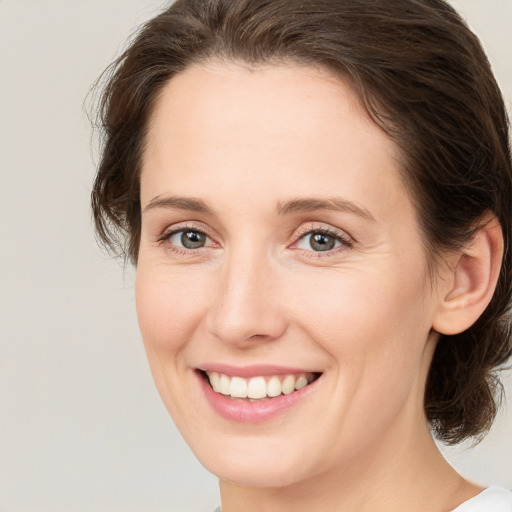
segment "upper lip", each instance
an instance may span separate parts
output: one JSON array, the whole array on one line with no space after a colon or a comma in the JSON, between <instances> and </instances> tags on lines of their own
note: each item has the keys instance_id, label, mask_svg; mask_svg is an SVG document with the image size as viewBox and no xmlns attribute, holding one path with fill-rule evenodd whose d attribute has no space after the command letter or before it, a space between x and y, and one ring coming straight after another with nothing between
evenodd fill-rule
<instances>
[{"instance_id":1,"label":"upper lip","mask_svg":"<svg viewBox=\"0 0 512 512\"><path fill-rule=\"evenodd\" d=\"M198 369L204 372L215 372L224 374L230 376L235 376L249 378L259 376L286 375L290 374L313 373L322 373L314 370L302 368L276 365L263 365L261 364L245 366L235 366L227 364L217 363L209 363L200 366Z\"/></svg>"}]
</instances>

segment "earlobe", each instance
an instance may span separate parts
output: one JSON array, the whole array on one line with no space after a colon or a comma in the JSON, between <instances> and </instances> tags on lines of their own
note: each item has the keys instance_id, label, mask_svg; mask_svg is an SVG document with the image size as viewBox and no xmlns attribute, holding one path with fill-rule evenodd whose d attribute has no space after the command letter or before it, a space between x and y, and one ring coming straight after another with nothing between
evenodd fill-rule
<instances>
[{"instance_id":1,"label":"earlobe","mask_svg":"<svg viewBox=\"0 0 512 512\"><path fill-rule=\"evenodd\" d=\"M459 252L450 256L447 266L439 283L438 296L439 300L433 323L433 329L442 334L453 335L468 329L482 314L492 298L500 272L503 253L503 236L500 224L496 217L488 215L484 219L475 233L470 243Z\"/></svg>"}]
</instances>

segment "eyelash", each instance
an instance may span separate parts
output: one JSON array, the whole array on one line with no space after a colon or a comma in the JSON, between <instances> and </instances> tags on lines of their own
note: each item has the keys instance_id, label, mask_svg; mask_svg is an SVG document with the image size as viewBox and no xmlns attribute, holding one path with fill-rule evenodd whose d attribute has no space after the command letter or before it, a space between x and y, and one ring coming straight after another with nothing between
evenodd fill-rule
<instances>
[{"instance_id":1,"label":"eyelash","mask_svg":"<svg viewBox=\"0 0 512 512\"><path fill-rule=\"evenodd\" d=\"M193 225L182 225L165 230L162 234L157 240L158 244L165 245L167 250L177 254L189 256L190 255L197 255L198 249L191 249L183 247L180 247L170 243L171 237L177 234L187 232L194 232L199 234L203 234L207 239L212 240L212 237L209 236L204 229ZM201 249L205 247L200 247Z\"/></svg>"},{"instance_id":2,"label":"eyelash","mask_svg":"<svg viewBox=\"0 0 512 512\"><path fill-rule=\"evenodd\" d=\"M302 251L308 257L317 258L328 257L353 247L354 243L353 239L347 235L339 231L325 227L312 227L311 225L300 229L292 236L295 240L291 246L294 250ZM199 249L205 248L205 246L193 249L182 247L170 243L170 239L175 235L186 232L194 232L203 235L211 241L213 240L204 229L193 225L182 225L165 230L157 240L160 245L165 244L167 249L177 254L184 255L197 255ZM295 246L308 236L318 234L327 236L333 239L341 245L325 251L315 251L312 249L302 249ZM219 245L214 242L214 246Z\"/></svg>"},{"instance_id":3,"label":"eyelash","mask_svg":"<svg viewBox=\"0 0 512 512\"><path fill-rule=\"evenodd\" d=\"M353 239L343 232L326 227L314 227L308 226L300 229L294 236L296 240L292 245L296 246L297 244L308 236L315 234L319 234L327 236L333 239L340 244L340 246L326 251L315 251L312 249L301 249L296 247L295 250L299 250L304 252L306 257L315 258L320 258L333 256L353 247L354 243Z\"/></svg>"}]
</instances>

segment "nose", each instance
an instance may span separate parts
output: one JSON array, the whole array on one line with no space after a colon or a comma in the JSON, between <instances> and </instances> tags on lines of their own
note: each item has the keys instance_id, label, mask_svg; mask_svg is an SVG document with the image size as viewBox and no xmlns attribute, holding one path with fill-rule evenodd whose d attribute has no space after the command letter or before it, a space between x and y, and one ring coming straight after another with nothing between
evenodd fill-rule
<instances>
[{"instance_id":1,"label":"nose","mask_svg":"<svg viewBox=\"0 0 512 512\"><path fill-rule=\"evenodd\" d=\"M278 269L266 258L253 254L234 254L224 264L217 281L218 285L217 292L213 294L214 300L209 312L208 326L211 333L223 341L241 348L254 346L254 342L266 342L275 340L281 337L287 329L287 321L279 290Z\"/></svg>"}]
</instances>

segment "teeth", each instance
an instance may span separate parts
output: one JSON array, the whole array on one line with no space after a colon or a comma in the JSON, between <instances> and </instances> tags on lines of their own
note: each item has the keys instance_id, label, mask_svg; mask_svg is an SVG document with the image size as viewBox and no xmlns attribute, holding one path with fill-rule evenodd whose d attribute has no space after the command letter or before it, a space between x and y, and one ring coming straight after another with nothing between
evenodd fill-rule
<instances>
[{"instance_id":1,"label":"teeth","mask_svg":"<svg viewBox=\"0 0 512 512\"><path fill-rule=\"evenodd\" d=\"M255 399L259 399L263 398L267 396L267 386L264 377L256 377L250 379L247 388L247 394L248 398Z\"/></svg>"},{"instance_id":2,"label":"teeth","mask_svg":"<svg viewBox=\"0 0 512 512\"><path fill-rule=\"evenodd\" d=\"M214 391L235 398L246 398L254 400L277 397L282 394L287 395L306 386L314 380L314 374L310 373L306 374L267 377L259 376L248 379L241 378L236 376L232 377L216 372L206 372L211 385Z\"/></svg>"},{"instance_id":3,"label":"teeth","mask_svg":"<svg viewBox=\"0 0 512 512\"><path fill-rule=\"evenodd\" d=\"M221 394L228 395L230 394L230 379L227 375L221 374L220 373L219 386L219 391Z\"/></svg>"},{"instance_id":4,"label":"teeth","mask_svg":"<svg viewBox=\"0 0 512 512\"><path fill-rule=\"evenodd\" d=\"M305 387L308 383L307 379L305 375L300 375L295 382L295 390L299 390Z\"/></svg>"},{"instance_id":5,"label":"teeth","mask_svg":"<svg viewBox=\"0 0 512 512\"><path fill-rule=\"evenodd\" d=\"M287 375L281 385L282 391L283 394L287 395L291 393L295 390L295 379L293 375Z\"/></svg>"},{"instance_id":6,"label":"teeth","mask_svg":"<svg viewBox=\"0 0 512 512\"><path fill-rule=\"evenodd\" d=\"M229 393L231 397L238 398L247 398L247 383L244 378L236 377L232 377L229 389Z\"/></svg>"},{"instance_id":7,"label":"teeth","mask_svg":"<svg viewBox=\"0 0 512 512\"><path fill-rule=\"evenodd\" d=\"M209 375L210 383L215 392L220 392L220 377L218 373L213 372Z\"/></svg>"},{"instance_id":8,"label":"teeth","mask_svg":"<svg viewBox=\"0 0 512 512\"><path fill-rule=\"evenodd\" d=\"M267 384L267 395L270 397L276 397L280 395L282 390L281 387L281 382L279 378L275 376L274 376L269 379L269 380Z\"/></svg>"}]
</instances>

